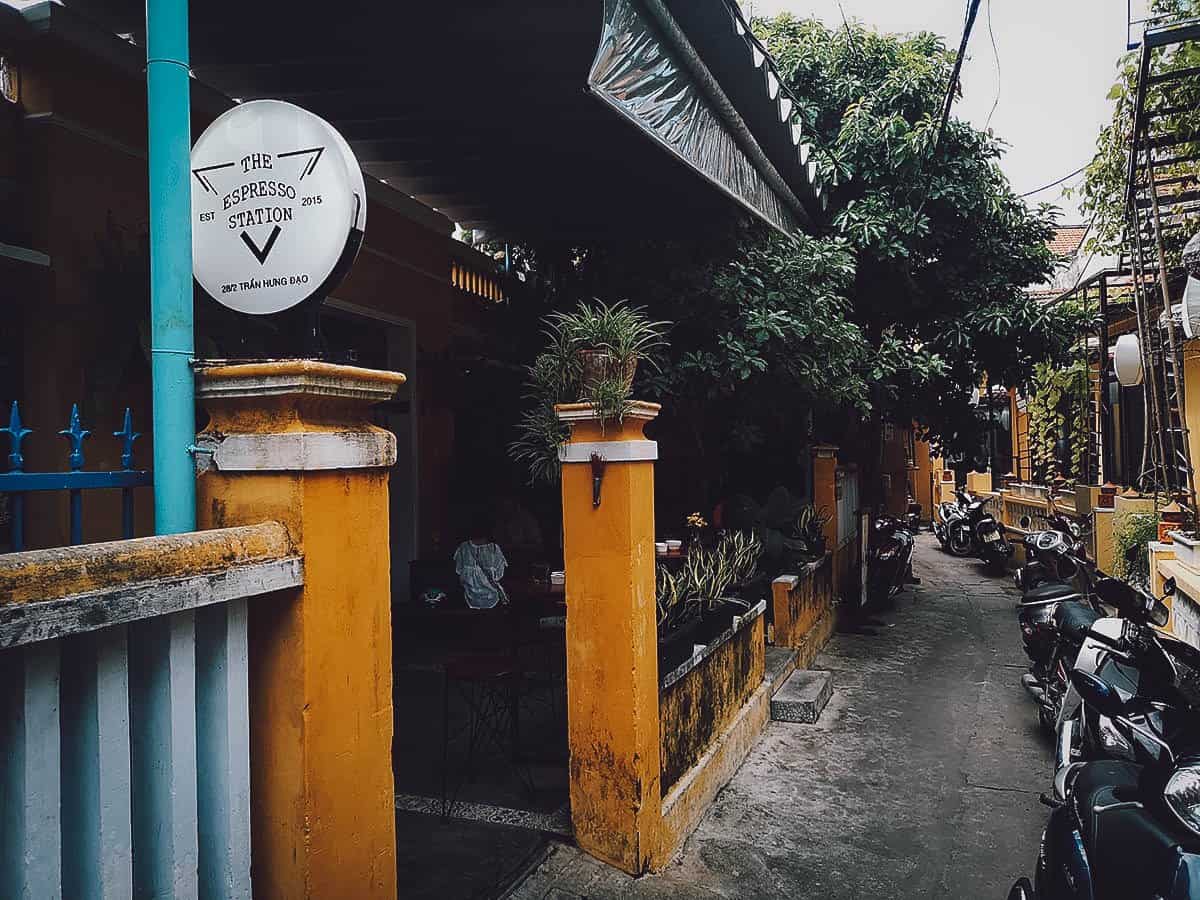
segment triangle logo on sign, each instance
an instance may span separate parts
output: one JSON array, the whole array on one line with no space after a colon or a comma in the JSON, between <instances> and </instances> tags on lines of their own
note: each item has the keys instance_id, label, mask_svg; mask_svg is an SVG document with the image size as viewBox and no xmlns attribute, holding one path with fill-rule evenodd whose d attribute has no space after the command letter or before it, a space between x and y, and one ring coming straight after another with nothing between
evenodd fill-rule
<instances>
[{"instance_id":1,"label":"triangle logo on sign","mask_svg":"<svg viewBox=\"0 0 1200 900\"><path fill-rule=\"evenodd\" d=\"M265 264L266 260L271 252L281 232L281 227L277 224L273 229L264 246L260 248L246 230L242 230L240 237L260 264Z\"/></svg>"}]
</instances>

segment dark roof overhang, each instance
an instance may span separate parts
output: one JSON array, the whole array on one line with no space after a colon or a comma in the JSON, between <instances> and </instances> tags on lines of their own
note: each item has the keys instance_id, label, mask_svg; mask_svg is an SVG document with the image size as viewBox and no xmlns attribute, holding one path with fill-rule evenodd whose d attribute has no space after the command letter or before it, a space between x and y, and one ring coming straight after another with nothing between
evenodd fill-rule
<instances>
[{"instance_id":1,"label":"dark roof overhang","mask_svg":"<svg viewBox=\"0 0 1200 900\"><path fill-rule=\"evenodd\" d=\"M343 0L335 4L193 0L190 9L192 67L198 79L235 99L271 97L296 103L328 119L347 136L365 171L468 226L507 237L568 239L664 236L709 229L748 211L786 232L801 227L820 204L805 146L771 63L751 41L732 1L722 0L467 0L457 3L382 4L368 0ZM73 8L140 43L145 26L142 0L65 0ZM681 150L678 135L695 128L696 118L672 119L675 102L688 99L692 111L708 106L714 140ZM627 55L622 69L600 56L616 47ZM639 23L614 38L613 26L632 17Z\"/></svg>"}]
</instances>

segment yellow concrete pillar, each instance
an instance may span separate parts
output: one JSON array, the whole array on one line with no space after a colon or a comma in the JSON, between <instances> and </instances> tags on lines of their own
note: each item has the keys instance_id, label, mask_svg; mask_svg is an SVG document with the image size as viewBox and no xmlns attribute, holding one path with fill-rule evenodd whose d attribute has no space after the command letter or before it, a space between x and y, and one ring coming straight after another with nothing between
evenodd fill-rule
<instances>
[{"instance_id":1,"label":"yellow concrete pillar","mask_svg":"<svg viewBox=\"0 0 1200 900\"><path fill-rule=\"evenodd\" d=\"M921 517L923 522L931 522L936 501L935 488L935 478L940 477L935 470L936 457L932 456L930 443L918 438L914 442L916 470L913 477L914 498L921 507Z\"/></svg>"},{"instance_id":2,"label":"yellow concrete pillar","mask_svg":"<svg viewBox=\"0 0 1200 900\"><path fill-rule=\"evenodd\" d=\"M601 422L589 404L559 405L559 417L570 425L571 437L561 450L567 617L566 629L570 799L575 838L583 850L632 874L647 871L656 855L661 832L660 727L655 588L654 473L657 445L643 437L643 426L659 413L657 404L635 403L621 423Z\"/></svg>"},{"instance_id":3,"label":"yellow concrete pillar","mask_svg":"<svg viewBox=\"0 0 1200 900\"><path fill-rule=\"evenodd\" d=\"M839 525L838 517L837 446L828 444L817 444L812 447L812 457L813 485L812 492L814 508L828 517L823 530L827 551L832 554L832 572L833 592L835 597L840 597L843 579L844 560L839 557L838 547Z\"/></svg>"},{"instance_id":4,"label":"yellow concrete pillar","mask_svg":"<svg viewBox=\"0 0 1200 900\"><path fill-rule=\"evenodd\" d=\"M393 726L388 513L388 469L396 459L395 436L368 423L369 406L392 397L404 375L300 360L200 368L197 393L212 419L198 438L198 518L201 529L278 520L304 555L304 587L298 591L250 603L251 818L254 895L259 898L395 898L397 894L394 797L391 756Z\"/></svg>"},{"instance_id":5,"label":"yellow concrete pillar","mask_svg":"<svg viewBox=\"0 0 1200 900\"><path fill-rule=\"evenodd\" d=\"M966 491L972 494L989 493L993 491L992 482L992 474L989 472L976 472L972 471L967 474L966 479Z\"/></svg>"},{"instance_id":6,"label":"yellow concrete pillar","mask_svg":"<svg viewBox=\"0 0 1200 900\"><path fill-rule=\"evenodd\" d=\"M836 549L839 531L837 487L837 445L819 444L812 447L813 463L813 506L828 517L824 527L824 534L828 551Z\"/></svg>"}]
</instances>

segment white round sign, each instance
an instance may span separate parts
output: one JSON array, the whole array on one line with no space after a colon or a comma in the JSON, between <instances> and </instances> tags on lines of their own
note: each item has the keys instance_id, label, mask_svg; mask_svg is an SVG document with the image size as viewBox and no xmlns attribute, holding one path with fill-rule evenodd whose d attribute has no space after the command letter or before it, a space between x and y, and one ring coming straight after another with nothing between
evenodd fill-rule
<instances>
[{"instance_id":1,"label":"white round sign","mask_svg":"<svg viewBox=\"0 0 1200 900\"><path fill-rule=\"evenodd\" d=\"M192 150L193 273L196 280L211 297L231 309L250 314L274 314L332 289L349 268L360 245L366 217L366 197L361 170L348 144L332 126L312 113L283 101L256 100L233 107L215 120L199 138Z\"/></svg>"}]
</instances>

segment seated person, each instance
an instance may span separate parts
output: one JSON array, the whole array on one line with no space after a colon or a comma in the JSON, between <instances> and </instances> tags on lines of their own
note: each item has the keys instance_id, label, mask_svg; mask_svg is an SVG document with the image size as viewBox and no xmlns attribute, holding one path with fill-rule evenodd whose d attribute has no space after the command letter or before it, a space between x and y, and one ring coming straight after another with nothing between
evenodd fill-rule
<instances>
[{"instance_id":1,"label":"seated person","mask_svg":"<svg viewBox=\"0 0 1200 900\"><path fill-rule=\"evenodd\" d=\"M509 601L501 583L507 568L507 562L501 549L488 535L488 529L477 523L474 536L460 544L454 552L455 569L459 577L467 605L475 609L490 609Z\"/></svg>"}]
</instances>

